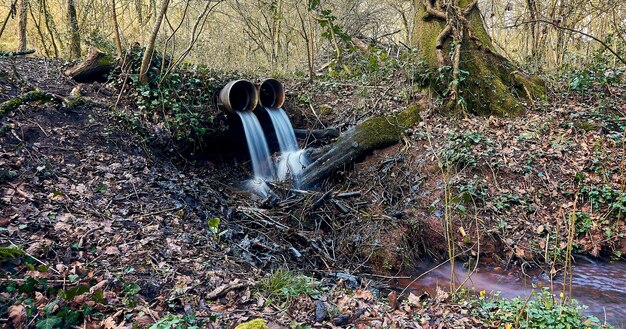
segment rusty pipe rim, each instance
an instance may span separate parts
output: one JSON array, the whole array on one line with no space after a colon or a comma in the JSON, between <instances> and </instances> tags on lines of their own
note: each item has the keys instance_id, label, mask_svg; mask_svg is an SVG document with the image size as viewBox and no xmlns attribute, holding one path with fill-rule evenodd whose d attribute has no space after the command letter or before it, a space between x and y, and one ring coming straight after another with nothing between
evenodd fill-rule
<instances>
[{"instance_id":1,"label":"rusty pipe rim","mask_svg":"<svg viewBox=\"0 0 626 329\"><path fill-rule=\"evenodd\" d=\"M225 110L231 113L246 111L253 111L259 102L259 95L257 89L254 84L246 80L242 79L231 81L223 87L219 94L219 99Z\"/></svg>"},{"instance_id":2,"label":"rusty pipe rim","mask_svg":"<svg viewBox=\"0 0 626 329\"><path fill-rule=\"evenodd\" d=\"M259 86L259 101L262 106L268 108L280 108L284 105L285 99L285 90L283 84L279 81L275 79L270 78L262 81Z\"/></svg>"}]
</instances>

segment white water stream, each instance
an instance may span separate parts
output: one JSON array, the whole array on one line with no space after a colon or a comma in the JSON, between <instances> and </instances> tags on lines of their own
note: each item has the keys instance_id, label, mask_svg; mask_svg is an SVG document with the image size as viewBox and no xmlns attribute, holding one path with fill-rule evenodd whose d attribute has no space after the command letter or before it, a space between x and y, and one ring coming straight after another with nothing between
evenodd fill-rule
<instances>
[{"instance_id":1,"label":"white water stream","mask_svg":"<svg viewBox=\"0 0 626 329\"><path fill-rule=\"evenodd\" d=\"M283 109L279 108L265 108L270 117L276 133L281 152L277 162L277 180L282 181L291 178L297 187L303 170L309 164L304 154L304 149L299 149L292 125L287 115Z\"/></svg>"},{"instance_id":2,"label":"white water stream","mask_svg":"<svg viewBox=\"0 0 626 329\"><path fill-rule=\"evenodd\" d=\"M247 144L251 158L255 180L272 180L276 177L273 163L272 163L267 142L261 126L255 114L247 111L238 111L237 113L241 119L246 137Z\"/></svg>"}]
</instances>

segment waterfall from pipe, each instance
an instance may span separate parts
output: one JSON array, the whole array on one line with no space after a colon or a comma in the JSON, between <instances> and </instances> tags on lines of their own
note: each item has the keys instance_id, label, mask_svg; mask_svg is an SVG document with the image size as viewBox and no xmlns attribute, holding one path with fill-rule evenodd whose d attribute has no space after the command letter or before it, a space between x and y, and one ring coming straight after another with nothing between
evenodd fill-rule
<instances>
[{"instance_id":1,"label":"waterfall from pipe","mask_svg":"<svg viewBox=\"0 0 626 329\"><path fill-rule=\"evenodd\" d=\"M270 157L270 154L267 142L262 128L256 116L251 112L245 111L237 111L237 113L241 119L243 126L252 163L255 181L260 181L271 180L276 177L274 167Z\"/></svg>"},{"instance_id":2,"label":"waterfall from pipe","mask_svg":"<svg viewBox=\"0 0 626 329\"><path fill-rule=\"evenodd\" d=\"M276 133L281 153L277 163L277 176L278 180L287 180L290 176L297 185L301 176L303 169L309 163L305 157L303 149L299 149L293 128L287 115L283 109L279 108L265 108L270 117Z\"/></svg>"}]
</instances>

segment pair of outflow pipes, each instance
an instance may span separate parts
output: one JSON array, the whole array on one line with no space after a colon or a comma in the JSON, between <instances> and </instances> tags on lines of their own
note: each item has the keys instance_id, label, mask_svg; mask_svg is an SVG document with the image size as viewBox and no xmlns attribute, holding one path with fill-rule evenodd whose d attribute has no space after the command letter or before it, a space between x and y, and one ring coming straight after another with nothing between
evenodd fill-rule
<instances>
[{"instance_id":1,"label":"pair of outflow pipes","mask_svg":"<svg viewBox=\"0 0 626 329\"><path fill-rule=\"evenodd\" d=\"M239 80L231 81L223 87L219 94L219 100L224 109L228 112L233 113L240 111L253 111L260 102L261 106L268 108L281 108L285 100L285 91L282 83L275 79L266 79L259 84L258 88L252 83L246 80Z\"/></svg>"}]
</instances>

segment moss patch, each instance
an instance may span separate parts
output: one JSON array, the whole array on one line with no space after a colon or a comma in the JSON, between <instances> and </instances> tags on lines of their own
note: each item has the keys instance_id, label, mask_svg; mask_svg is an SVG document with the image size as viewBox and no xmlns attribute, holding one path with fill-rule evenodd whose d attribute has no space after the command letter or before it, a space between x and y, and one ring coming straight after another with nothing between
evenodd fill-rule
<instances>
[{"instance_id":1,"label":"moss patch","mask_svg":"<svg viewBox=\"0 0 626 329\"><path fill-rule=\"evenodd\" d=\"M4 102L0 104L0 117L2 117L6 112L11 111L17 109L21 105L25 103L37 101L41 101L46 102L52 100L52 97L47 93L43 92L39 90L35 90L19 95L13 99Z\"/></svg>"},{"instance_id":2,"label":"moss patch","mask_svg":"<svg viewBox=\"0 0 626 329\"><path fill-rule=\"evenodd\" d=\"M367 120L359 125L355 140L362 147L366 149L376 149L388 146L398 142L403 131L421 120L419 113L422 104L418 103L409 107L400 113L396 115L378 117L374 117Z\"/></svg>"}]
</instances>

